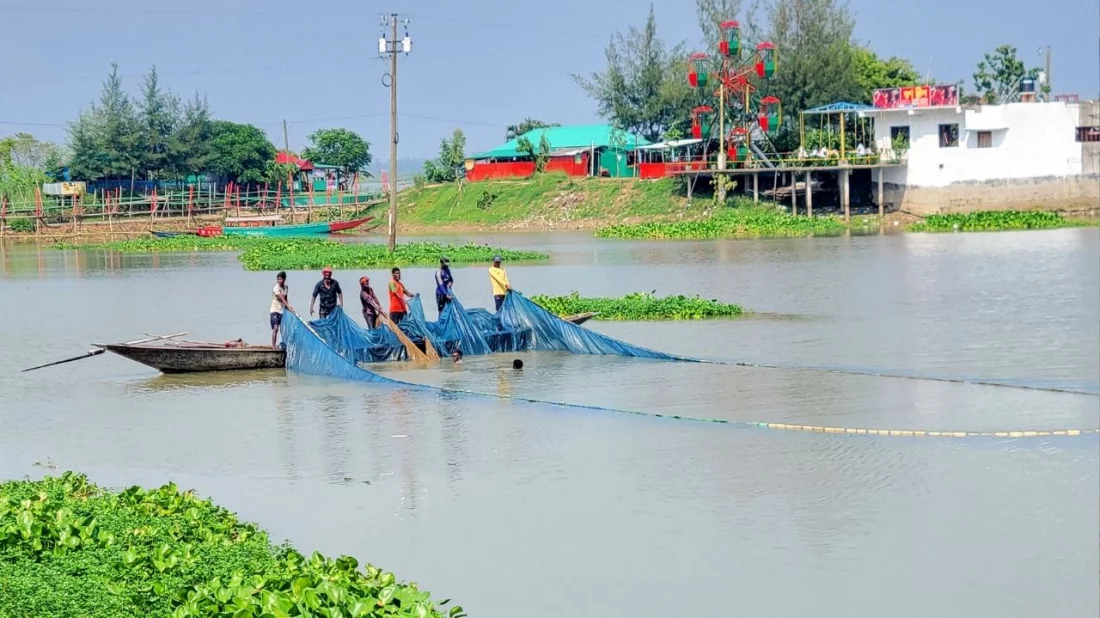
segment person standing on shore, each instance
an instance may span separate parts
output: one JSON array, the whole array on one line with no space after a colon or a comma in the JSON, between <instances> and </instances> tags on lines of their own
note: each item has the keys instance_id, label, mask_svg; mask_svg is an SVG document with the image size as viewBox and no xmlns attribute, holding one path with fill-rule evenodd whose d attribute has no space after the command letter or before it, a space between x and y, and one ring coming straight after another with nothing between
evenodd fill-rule
<instances>
[{"instance_id":1,"label":"person standing on shore","mask_svg":"<svg viewBox=\"0 0 1100 618\"><path fill-rule=\"evenodd\" d=\"M271 343L272 349L276 347L278 335L283 315L284 309L289 309L295 311L288 301L289 288L286 284L286 272L279 272L276 277L276 283L272 292L272 299L270 307L270 317L269 321L272 332L271 337Z\"/></svg>"},{"instance_id":2,"label":"person standing on shore","mask_svg":"<svg viewBox=\"0 0 1100 618\"><path fill-rule=\"evenodd\" d=\"M366 276L362 276L359 281L361 288L360 295L363 317L368 329L376 328L378 319L381 314L381 310L380 303L373 289L370 285L370 279Z\"/></svg>"},{"instance_id":3,"label":"person standing on shore","mask_svg":"<svg viewBox=\"0 0 1100 618\"><path fill-rule=\"evenodd\" d=\"M389 283L389 294L390 318L395 324L399 323L404 319L408 312L408 305L404 298L413 298L418 295L412 293L406 289L401 281L401 272L399 268L395 267L391 270L392 277Z\"/></svg>"},{"instance_id":4,"label":"person standing on shore","mask_svg":"<svg viewBox=\"0 0 1100 618\"><path fill-rule=\"evenodd\" d=\"M493 265L489 268L489 273L495 305L496 311L499 312L507 293L512 290L506 271L501 266L502 258L498 255L493 257Z\"/></svg>"},{"instance_id":5,"label":"person standing on shore","mask_svg":"<svg viewBox=\"0 0 1100 618\"><path fill-rule=\"evenodd\" d=\"M438 311L441 314L446 305L454 298L451 291L454 282L449 265L449 259L445 256L440 258L440 267L435 276L437 286L435 291Z\"/></svg>"},{"instance_id":6,"label":"person standing on shore","mask_svg":"<svg viewBox=\"0 0 1100 618\"><path fill-rule=\"evenodd\" d=\"M332 268L325 267L322 271L322 279L316 284L312 294L310 306L310 315L314 316L314 305L320 296L319 318L323 319L332 313L338 306L343 306L343 297L341 288L338 282L332 278Z\"/></svg>"}]
</instances>

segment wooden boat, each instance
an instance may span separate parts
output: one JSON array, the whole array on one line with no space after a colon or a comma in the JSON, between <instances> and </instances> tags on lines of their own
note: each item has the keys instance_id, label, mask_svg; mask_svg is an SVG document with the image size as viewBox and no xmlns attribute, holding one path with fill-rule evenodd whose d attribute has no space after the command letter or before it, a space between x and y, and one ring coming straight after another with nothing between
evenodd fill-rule
<instances>
[{"instance_id":1,"label":"wooden boat","mask_svg":"<svg viewBox=\"0 0 1100 618\"><path fill-rule=\"evenodd\" d=\"M267 346L257 346L186 342L157 342L137 344L95 344L100 348L151 367L165 373L176 373L281 368L285 366L285 351Z\"/></svg>"},{"instance_id":2,"label":"wooden boat","mask_svg":"<svg viewBox=\"0 0 1100 618\"><path fill-rule=\"evenodd\" d=\"M154 236L158 238L169 238L181 236L193 236L197 233L193 231L160 231L154 230L150 232Z\"/></svg>"},{"instance_id":3,"label":"wooden boat","mask_svg":"<svg viewBox=\"0 0 1100 618\"><path fill-rule=\"evenodd\" d=\"M562 319L577 325L583 324L585 322L598 315L598 312L588 312L567 316L562 316Z\"/></svg>"},{"instance_id":4,"label":"wooden boat","mask_svg":"<svg viewBox=\"0 0 1100 618\"><path fill-rule=\"evenodd\" d=\"M278 225L282 218L278 216L263 216L265 217L227 218L225 226L207 226L200 228L195 231L199 236L210 237L225 235L276 237L290 237L319 235L354 229L372 220L374 216L348 221L335 221L288 225Z\"/></svg>"}]
</instances>

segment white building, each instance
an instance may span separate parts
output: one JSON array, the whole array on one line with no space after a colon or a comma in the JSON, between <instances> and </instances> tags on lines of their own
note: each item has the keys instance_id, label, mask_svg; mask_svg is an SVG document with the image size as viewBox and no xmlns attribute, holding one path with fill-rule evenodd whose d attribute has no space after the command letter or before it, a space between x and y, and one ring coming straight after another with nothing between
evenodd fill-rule
<instances>
[{"instance_id":1,"label":"white building","mask_svg":"<svg viewBox=\"0 0 1100 618\"><path fill-rule=\"evenodd\" d=\"M899 209L918 215L976 210L1041 208L1054 209L1094 209L1100 201L1100 142L1088 141L1096 134L1088 128L1100 126L1100 105L1096 102L1075 103L1057 102L1031 102L996 105L950 106L901 109L878 109L862 113L875 119L875 143L885 159L895 154L908 164L874 171L875 182L882 173L886 192L886 202ZM893 152L900 135L908 138L908 151Z\"/></svg>"}]
</instances>

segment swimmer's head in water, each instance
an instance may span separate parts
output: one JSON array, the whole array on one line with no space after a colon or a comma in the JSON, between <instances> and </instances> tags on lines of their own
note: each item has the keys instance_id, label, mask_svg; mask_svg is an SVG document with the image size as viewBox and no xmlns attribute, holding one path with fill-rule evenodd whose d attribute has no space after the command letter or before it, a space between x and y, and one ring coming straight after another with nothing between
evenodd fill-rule
<instances>
[{"instance_id":1,"label":"swimmer's head in water","mask_svg":"<svg viewBox=\"0 0 1100 618\"><path fill-rule=\"evenodd\" d=\"M524 365L523 361L520 359L515 359L513 362L513 368L516 369L522 369Z\"/></svg>"}]
</instances>

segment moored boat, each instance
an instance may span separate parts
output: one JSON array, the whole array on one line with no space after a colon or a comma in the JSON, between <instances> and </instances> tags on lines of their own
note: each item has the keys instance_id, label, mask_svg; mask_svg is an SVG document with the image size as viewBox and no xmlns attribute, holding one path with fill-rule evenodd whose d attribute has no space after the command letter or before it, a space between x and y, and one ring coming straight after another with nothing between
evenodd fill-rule
<instances>
[{"instance_id":1,"label":"moored boat","mask_svg":"<svg viewBox=\"0 0 1100 618\"><path fill-rule=\"evenodd\" d=\"M166 373L179 373L280 368L285 367L285 350L265 346L255 346L232 344L167 342L161 343L127 344L95 344L98 347Z\"/></svg>"},{"instance_id":2,"label":"moored boat","mask_svg":"<svg viewBox=\"0 0 1100 618\"><path fill-rule=\"evenodd\" d=\"M562 316L562 320L578 325L582 324L599 314L598 312L587 312L583 313L567 316Z\"/></svg>"},{"instance_id":3,"label":"moored boat","mask_svg":"<svg viewBox=\"0 0 1100 618\"><path fill-rule=\"evenodd\" d=\"M353 229L371 221L374 217L368 217L347 221L333 221L286 225L278 225L279 217L256 217L227 219L228 225L220 226L205 226L195 231L199 236L210 237L223 235L275 237L290 237L320 235L349 230Z\"/></svg>"}]
</instances>

